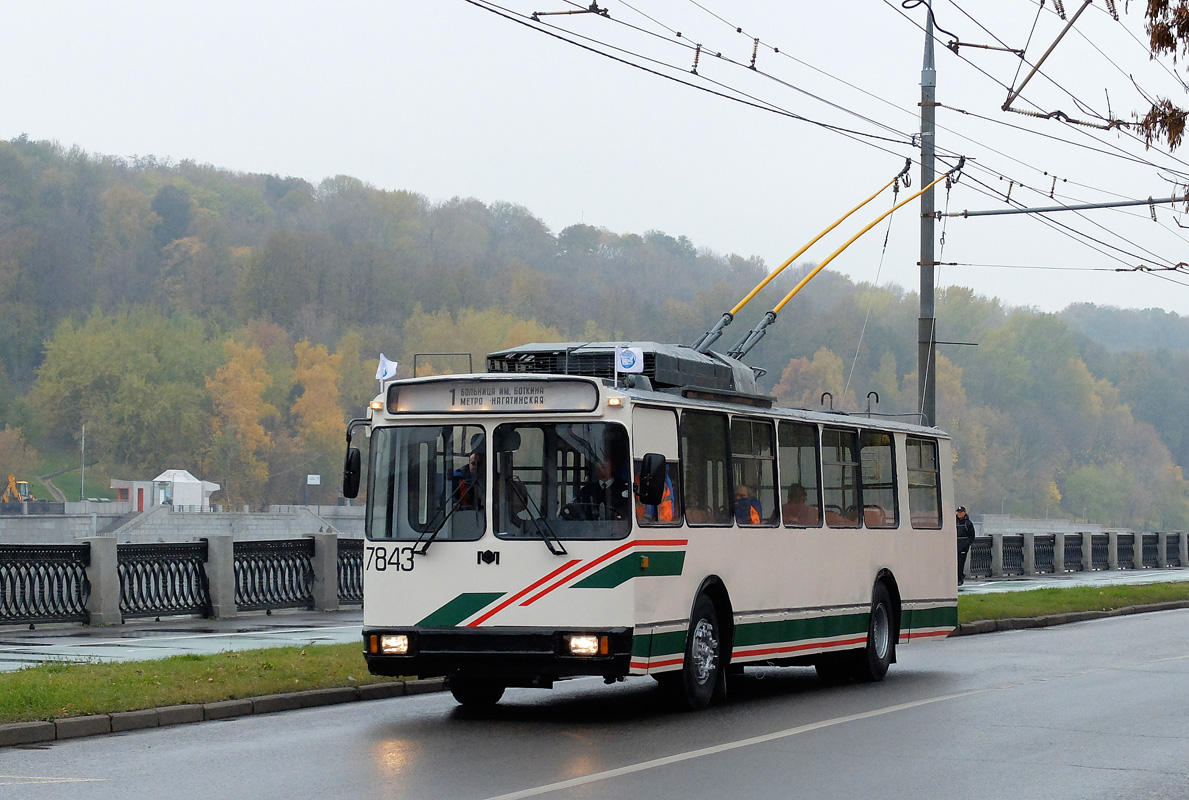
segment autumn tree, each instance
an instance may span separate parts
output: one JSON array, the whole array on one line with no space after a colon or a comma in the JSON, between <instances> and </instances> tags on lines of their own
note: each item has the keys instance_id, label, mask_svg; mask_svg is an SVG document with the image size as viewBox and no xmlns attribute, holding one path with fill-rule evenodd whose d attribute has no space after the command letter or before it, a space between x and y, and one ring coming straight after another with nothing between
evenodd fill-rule
<instances>
[{"instance_id":1,"label":"autumn tree","mask_svg":"<svg viewBox=\"0 0 1189 800\"><path fill-rule=\"evenodd\" d=\"M211 442L207 463L208 473L219 476L225 503L233 507L243 504L260 504L268 476L267 459L272 448L272 437L264 425L277 415L277 409L262 398L273 381L266 369L264 353L259 347L244 345L229 339L224 345L225 362L216 370L214 377L206 379L206 389L214 409L210 422Z\"/></svg>"},{"instance_id":2,"label":"autumn tree","mask_svg":"<svg viewBox=\"0 0 1189 800\"><path fill-rule=\"evenodd\" d=\"M302 477L306 474L319 474L326 478L337 475L344 446L345 416L340 403L339 372L342 357L338 354L331 355L325 346L303 341L295 345L296 366L294 373L294 390L300 392L290 408L290 415L297 445L305 468L299 472Z\"/></svg>"}]
</instances>

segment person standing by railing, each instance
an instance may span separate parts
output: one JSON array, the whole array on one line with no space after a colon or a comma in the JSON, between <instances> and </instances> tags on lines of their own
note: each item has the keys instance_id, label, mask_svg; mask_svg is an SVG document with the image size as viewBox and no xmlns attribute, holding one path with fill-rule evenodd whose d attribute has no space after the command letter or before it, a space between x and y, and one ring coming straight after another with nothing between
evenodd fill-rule
<instances>
[{"instance_id":1,"label":"person standing by railing","mask_svg":"<svg viewBox=\"0 0 1189 800\"><path fill-rule=\"evenodd\" d=\"M964 581L964 569L967 556L975 537L976 533L973 523L969 518L965 506L960 506L956 509L957 525L957 563L958 585L962 585Z\"/></svg>"}]
</instances>

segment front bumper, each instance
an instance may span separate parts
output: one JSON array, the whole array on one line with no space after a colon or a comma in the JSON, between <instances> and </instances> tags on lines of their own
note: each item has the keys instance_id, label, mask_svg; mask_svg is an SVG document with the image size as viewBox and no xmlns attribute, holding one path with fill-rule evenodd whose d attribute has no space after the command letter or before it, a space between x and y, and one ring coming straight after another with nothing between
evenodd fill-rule
<instances>
[{"instance_id":1,"label":"front bumper","mask_svg":"<svg viewBox=\"0 0 1189 800\"><path fill-rule=\"evenodd\" d=\"M592 675L612 679L628 675L632 643L632 630L628 628L545 630L533 628L464 629L454 628L364 628L363 633L364 653L370 673L387 676L448 677L461 676L497 679L508 686L550 686L557 679ZM589 656L573 656L568 651L568 636L572 634L588 634L607 637L607 653ZM409 636L409 652L405 655L390 655L379 652L378 638L389 633Z\"/></svg>"}]
</instances>

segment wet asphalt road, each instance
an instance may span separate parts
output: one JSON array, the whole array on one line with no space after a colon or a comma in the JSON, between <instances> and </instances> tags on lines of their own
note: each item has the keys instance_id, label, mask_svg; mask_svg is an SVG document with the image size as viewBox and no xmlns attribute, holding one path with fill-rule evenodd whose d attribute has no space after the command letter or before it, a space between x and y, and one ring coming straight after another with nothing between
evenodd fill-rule
<instances>
[{"instance_id":1,"label":"wet asphalt road","mask_svg":"<svg viewBox=\"0 0 1189 800\"><path fill-rule=\"evenodd\" d=\"M425 695L91 738L0 751L0 796L18 798L106 798L187 796L241 798L632 798L963 798L1046 798L1185 798L1189 788L1189 609L1107 619L1051 628L969 636L905 646L885 683L826 687L807 669L758 670L733 686L733 702L696 715L665 710L649 678L608 687L595 680L574 681L551 691L511 690L495 710L479 714L461 710L447 694Z\"/></svg>"}]
</instances>

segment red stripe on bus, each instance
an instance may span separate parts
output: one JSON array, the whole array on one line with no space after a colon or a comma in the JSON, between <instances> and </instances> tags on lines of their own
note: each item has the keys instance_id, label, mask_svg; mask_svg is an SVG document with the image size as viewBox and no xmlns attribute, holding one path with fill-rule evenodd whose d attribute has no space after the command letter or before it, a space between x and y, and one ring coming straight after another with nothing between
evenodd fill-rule
<instances>
[{"instance_id":1,"label":"red stripe on bus","mask_svg":"<svg viewBox=\"0 0 1189 800\"><path fill-rule=\"evenodd\" d=\"M683 657L674 658L674 659L650 661L630 661L630 668L647 670L652 668L681 665L683 662Z\"/></svg>"},{"instance_id":2,"label":"red stripe on bus","mask_svg":"<svg viewBox=\"0 0 1189 800\"><path fill-rule=\"evenodd\" d=\"M733 657L739 657L771 655L782 653L787 653L845 645L861 644L866 642L866 635L860 637L822 642L764 648L757 648L734 651Z\"/></svg>"},{"instance_id":3,"label":"red stripe on bus","mask_svg":"<svg viewBox=\"0 0 1189 800\"><path fill-rule=\"evenodd\" d=\"M631 548L639 546L685 546L689 540L639 540L632 542L628 542L589 562L584 566L558 581L546 589L522 603L521 606L528 606L570 581L611 558Z\"/></svg>"},{"instance_id":4,"label":"red stripe on bus","mask_svg":"<svg viewBox=\"0 0 1189 800\"><path fill-rule=\"evenodd\" d=\"M514 595L470 623L465 627L476 627L497 613L520 599L544 583L552 579L562 572L581 562L581 559L573 559L565 564Z\"/></svg>"},{"instance_id":5,"label":"red stripe on bus","mask_svg":"<svg viewBox=\"0 0 1189 800\"><path fill-rule=\"evenodd\" d=\"M952 632L952 628L943 630L923 632L915 632L915 631L908 635L909 638L913 639L929 637L948 636Z\"/></svg>"}]
</instances>

